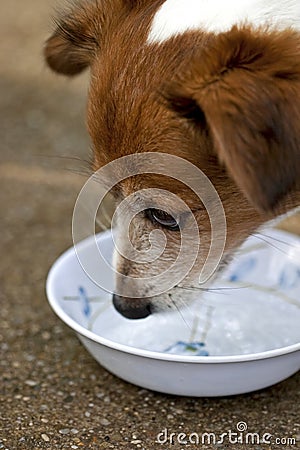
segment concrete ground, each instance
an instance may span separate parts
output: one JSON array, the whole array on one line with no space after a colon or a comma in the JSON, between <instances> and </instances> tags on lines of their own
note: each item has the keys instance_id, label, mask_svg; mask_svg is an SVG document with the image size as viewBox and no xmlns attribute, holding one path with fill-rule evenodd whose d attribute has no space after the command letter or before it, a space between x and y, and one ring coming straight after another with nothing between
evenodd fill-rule
<instances>
[{"instance_id":1,"label":"concrete ground","mask_svg":"<svg viewBox=\"0 0 300 450\"><path fill-rule=\"evenodd\" d=\"M84 116L87 75L71 81L52 75L44 65L41 54L43 42L49 31L54 2L42 0L0 0L0 134L1 176L0 203L1 207L0 312L0 449L36 450L41 449L99 449L122 448L127 450L140 449L182 449L188 445L155 443L157 434L167 427L169 433L213 432L218 435L235 428L239 421L247 422L249 431L260 433L270 433L279 438L300 437L300 374L269 389L255 393L231 398L211 399L179 398L147 391L123 382L106 371L91 358L74 335L51 311L45 298L45 276L58 254L71 245L71 216L74 202L84 179L73 171L84 171L87 166L83 160L88 158L88 141L84 126ZM243 444L220 444L219 446L207 445L202 448L275 449L289 448L283 444L254 446ZM299 219L293 219L285 227L300 232ZM291 448L300 448L299 442ZM190 444L190 448L201 448Z\"/></svg>"}]
</instances>

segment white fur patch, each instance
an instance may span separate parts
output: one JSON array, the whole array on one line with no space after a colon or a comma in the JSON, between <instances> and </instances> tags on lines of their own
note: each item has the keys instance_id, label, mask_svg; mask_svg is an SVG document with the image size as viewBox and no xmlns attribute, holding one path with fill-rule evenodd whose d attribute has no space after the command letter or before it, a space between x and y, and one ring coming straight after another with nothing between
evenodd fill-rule
<instances>
[{"instance_id":1,"label":"white fur patch","mask_svg":"<svg viewBox=\"0 0 300 450\"><path fill-rule=\"evenodd\" d=\"M247 23L257 26L268 24L280 29L288 27L293 27L300 30L300 0L166 0L155 15L148 38L148 43L162 42L172 37L190 30L202 30L210 32L222 32L227 31L235 24Z\"/></svg>"}]
</instances>

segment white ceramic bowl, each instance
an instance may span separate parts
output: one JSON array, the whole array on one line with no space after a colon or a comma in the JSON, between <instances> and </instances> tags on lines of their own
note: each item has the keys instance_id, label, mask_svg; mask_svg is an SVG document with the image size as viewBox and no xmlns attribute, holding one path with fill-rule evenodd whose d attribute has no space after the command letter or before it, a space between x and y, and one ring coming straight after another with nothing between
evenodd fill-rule
<instances>
[{"instance_id":1,"label":"white ceramic bowl","mask_svg":"<svg viewBox=\"0 0 300 450\"><path fill-rule=\"evenodd\" d=\"M146 388L165 393L190 396L221 396L245 393L275 384L300 370L300 238L277 230L266 230L264 237L254 235L244 244L235 260L214 287L213 291L205 294L182 312L184 318L177 312L152 315L145 319L134 321L125 319L114 310L109 295L94 284L83 270L73 248L65 252L55 263L51 269L47 281L47 293L50 304L59 317L77 333L80 340L99 363L111 372L127 381ZM105 260L110 260L114 248L110 232L103 232L96 237ZM77 250L88 259L93 236L80 243ZM103 271L103 277L113 283L112 274L103 260L103 265L98 269Z\"/></svg>"}]
</instances>

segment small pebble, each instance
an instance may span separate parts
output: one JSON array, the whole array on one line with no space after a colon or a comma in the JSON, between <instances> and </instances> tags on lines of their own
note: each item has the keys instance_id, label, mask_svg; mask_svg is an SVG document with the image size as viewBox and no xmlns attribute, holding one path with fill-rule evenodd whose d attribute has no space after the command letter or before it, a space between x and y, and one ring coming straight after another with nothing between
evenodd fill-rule
<instances>
[{"instance_id":1,"label":"small pebble","mask_svg":"<svg viewBox=\"0 0 300 450\"><path fill-rule=\"evenodd\" d=\"M74 428L72 428L71 431L72 434L76 434L80 431Z\"/></svg>"},{"instance_id":2,"label":"small pebble","mask_svg":"<svg viewBox=\"0 0 300 450\"><path fill-rule=\"evenodd\" d=\"M110 425L111 422L108 420L104 418L102 419L99 420L99 421L101 425L106 426Z\"/></svg>"},{"instance_id":3,"label":"small pebble","mask_svg":"<svg viewBox=\"0 0 300 450\"><path fill-rule=\"evenodd\" d=\"M49 340L51 338L51 334L48 332L46 331L42 333L42 339L45 340Z\"/></svg>"},{"instance_id":4,"label":"small pebble","mask_svg":"<svg viewBox=\"0 0 300 450\"><path fill-rule=\"evenodd\" d=\"M70 433L70 429L66 428L67 429L63 429L59 430L59 433L65 435L69 434Z\"/></svg>"},{"instance_id":5,"label":"small pebble","mask_svg":"<svg viewBox=\"0 0 300 450\"><path fill-rule=\"evenodd\" d=\"M47 434L43 434L41 435L42 439L46 442L49 442L50 440L49 436Z\"/></svg>"},{"instance_id":6,"label":"small pebble","mask_svg":"<svg viewBox=\"0 0 300 450\"><path fill-rule=\"evenodd\" d=\"M38 385L38 382L37 382L33 380L27 380L26 379L25 384L31 387L34 387Z\"/></svg>"},{"instance_id":7,"label":"small pebble","mask_svg":"<svg viewBox=\"0 0 300 450\"><path fill-rule=\"evenodd\" d=\"M85 417L89 418L91 414L90 412L86 411L85 413Z\"/></svg>"},{"instance_id":8,"label":"small pebble","mask_svg":"<svg viewBox=\"0 0 300 450\"><path fill-rule=\"evenodd\" d=\"M132 440L131 443L137 445L137 444L141 444L143 442L140 440Z\"/></svg>"}]
</instances>

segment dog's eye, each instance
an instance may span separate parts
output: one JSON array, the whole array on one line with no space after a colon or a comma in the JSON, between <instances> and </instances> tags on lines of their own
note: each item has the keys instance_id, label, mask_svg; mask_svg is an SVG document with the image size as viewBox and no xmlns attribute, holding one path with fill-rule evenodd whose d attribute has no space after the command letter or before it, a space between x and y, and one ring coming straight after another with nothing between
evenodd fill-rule
<instances>
[{"instance_id":1,"label":"dog's eye","mask_svg":"<svg viewBox=\"0 0 300 450\"><path fill-rule=\"evenodd\" d=\"M146 210L146 214L149 219L154 223L157 223L163 227L173 231L178 231L179 229L179 225L177 221L174 217L162 210L152 208Z\"/></svg>"}]
</instances>

